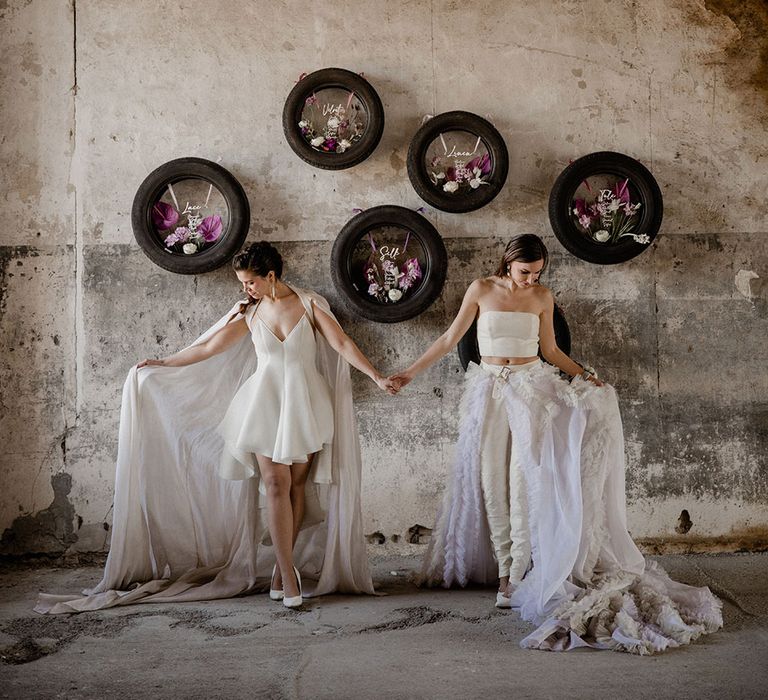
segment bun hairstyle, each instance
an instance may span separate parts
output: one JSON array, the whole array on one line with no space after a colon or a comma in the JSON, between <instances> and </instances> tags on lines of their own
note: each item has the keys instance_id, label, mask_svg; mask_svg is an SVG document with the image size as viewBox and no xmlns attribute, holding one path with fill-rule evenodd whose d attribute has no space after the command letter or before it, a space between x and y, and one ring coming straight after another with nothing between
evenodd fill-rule
<instances>
[{"instance_id":1,"label":"bun hairstyle","mask_svg":"<svg viewBox=\"0 0 768 700\"><path fill-rule=\"evenodd\" d=\"M262 277L266 277L270 271L274 271L275 275L278 279L281 277L283 266L282 258L276 248L266 241L262 241L252 243L235 256L232 263L234 270L248 270Z\"/></svg>"},{"instance_id":2,"label":"bun hairstyle","mask_svg":"<svg viewBox=\"0 0 768 700\"><path fill-rule=\"evenodd\" d=\"M508 243L506 247L498 268L496 272L496 276L503 277L508 275L508 268L512 262L516 261L529 263L543 260L544 264L542 268L542 273L548 265L548 252L546 247L542 240L535 234L522 234L512 238Z\"/></svg>"},{"instance_id":3,"label":"bun hairstyle","mask_svg":"<svg viewBox=\"0 0 768 700\"><path fill-rule=\"evenodd\" d=\"M283 259L275 247L266 241L258 241L250 244L234 257L232 261L232 266L235 271L248 270L261 277L266 277L272 270L278 280L281 276L283 269ZM247 301L241 303L239 310L229 318L227 322L231 321L238 314L244 314L249 307L257 302L250 296Z\"/></svg>"}]
</instances>

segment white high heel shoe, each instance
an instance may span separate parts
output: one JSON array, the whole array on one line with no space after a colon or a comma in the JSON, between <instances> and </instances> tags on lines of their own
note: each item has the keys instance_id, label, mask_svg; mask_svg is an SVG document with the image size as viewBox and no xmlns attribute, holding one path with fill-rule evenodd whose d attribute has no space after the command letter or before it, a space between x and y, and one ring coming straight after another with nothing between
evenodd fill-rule
<instances>
[{"instance_id":1,"label":"white high heel shoe","mask_svg":"<svg viewBox=\"0 0 768 700\"><path fill-rule=\"evenodd\" d=\"M282 589L273 589L272 586L275 576L277 568L277 563L273 567L271 579L270 584L269 596L271 600L279 601L284 599L284 593Z\"/></svg>"},{"instance_id":2,"label":"white high heel shoe","mask_svg":"<svg viewBox=\"0 0 768 700\"><path fill-rule=\"evenodd\" d=\"M299 608L303 603L301 580L301 578L298 570L294 566L294 571L299 590L299 595L291 597L283 597L283 605L288 608Z\"/></svg>"}]
</instances>

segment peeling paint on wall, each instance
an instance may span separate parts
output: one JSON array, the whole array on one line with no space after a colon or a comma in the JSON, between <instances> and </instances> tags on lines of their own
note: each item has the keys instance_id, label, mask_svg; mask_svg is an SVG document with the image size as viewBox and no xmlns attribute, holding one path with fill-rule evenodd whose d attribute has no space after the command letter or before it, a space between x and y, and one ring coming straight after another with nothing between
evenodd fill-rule
<instances>
[{"instance_id":1,"label":"peeling paint on wall","mask_svg":"<svg viewBox=\"0 0 768 700\"><path fill-rule=\"evenodd\" d=\"M30 553L61 554L77 540L74 528L75 508L68 498L72 487L72 476L67 473L59 473L50 478L55 500L46 508L33 515L26 515L16 518L11 527L4 531L0 543L0 555L22 555Z\"/></svg>"}]
</instances>

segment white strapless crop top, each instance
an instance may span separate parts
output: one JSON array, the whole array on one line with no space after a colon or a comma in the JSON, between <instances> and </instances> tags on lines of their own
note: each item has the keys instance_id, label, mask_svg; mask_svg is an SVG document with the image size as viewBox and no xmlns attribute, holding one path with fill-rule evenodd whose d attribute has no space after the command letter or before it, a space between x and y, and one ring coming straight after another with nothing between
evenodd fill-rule
<instances>
[{"instance_id":1,"label":"white strapless crop top","mask_svg":"<svg viewBox=\"0 0 768 700\"><path fill-rule=\"evenodd\" d=\"M533 357L538 354L539 338L539 318L536 314L528 312L502 311L487 311L480 314L477 320L477 338L479 351L481 356L497 357Z\"/></svg>"}]
</instances>

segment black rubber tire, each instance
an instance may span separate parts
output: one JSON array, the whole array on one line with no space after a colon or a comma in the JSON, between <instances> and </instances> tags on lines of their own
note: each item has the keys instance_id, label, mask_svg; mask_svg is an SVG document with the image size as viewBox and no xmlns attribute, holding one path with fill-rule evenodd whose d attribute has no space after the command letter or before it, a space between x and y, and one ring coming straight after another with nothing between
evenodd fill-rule
<instances>
[{"instance_id":1,"label":"black rubber tire","mask_svg":"<svg viewBox=\"0 0 768 700\"><path fill-rule=\"evenodd\" d=\"M248 233L250 222L250 209L248 199L241 185L233 175L219 164L200 158L188 157L172 160L162 165L150 173L137 190L132 207L132 227L137 242L147 256L161 268L179 274L200 274L222 267L239 251ZM214 245L194 255L180 255L167 250L156 232L151 216L152 207L168 184L173 184L182 180L196 178L211 183L220 191L227 204L229 215L228 225Z\"/></svg>"},{"instance_id":2,"label":"black rubber tire","mask_svg":"<svg viewBox=\"0 0 768 700\"><path fill-rule=\"evenodd\" d=\"M470 362L479 363L481 358L478 347L477 336L476 321L474 321L469 329L458 343L457 350L460 362L465 372ZM568 356L571 350L571 336L569 328L565 318L560 308L555 304L553 318L553 323L557 345ZM540 351L538 356L545 361Z\"/></svg>"},{"instance_id":3,"label":"black rubber tire","mask_svg":"<svg viewBox=\"0 0 768 700\"><path fill-rule=\"evenodd\" d=\"M447 275L448 255L441 236L431 223L417 212L400 206L386 205L371 208L356 215L345 224L334 243L331 255L331 273L334 284L349 309L363 318L382 323L394 323L413 318L428 308L441 293ZM423 279L418 289L406 300L396 304L385 304L373 300L363 291L358 291L353 280L351 258L357 244L369 231L382 226L388 226L406 229L418 240L425 253L425 264L422 271Z\"/></svg>"},{"instance_id":4,"label":"black rubber tire","mask_svg":"<svg viewBox=\"0 0 768 700\"><path fill-rule=\"evenodd\" d=\"M661 191L655 179L648 169L635 159L620 153L605 151L592 153L578 159L567 166L556 180L550 194L549 203L549 217L552 228L559 241L570 253L588 262L605 265L621 263L637 256L650 246L659 231L663 216L663 200ZM607 245L590 240L575 227L571 213L573 195L584 179L595 174L613 174L630 180L641 197L640 219L635 230L636 235L645 234L651 239L649 243L642 244L627 236L621 243Z\"/></svg>"},{"instance_id":5,"label":"black rubber tire","mask_svg":"<svg viewBox=\"0 0 768 700\"><path fill-rule=\"evenodd\" d=\"M409 178L416 192L425 202L440 210L453 213L463 213L478 209L486 205L496 197L505 183L508 174L509 162L508 150L501 134L490 122L475 114L463 111L451 111L435 116L423 124L415 134L410 144L407 157L407 170ZM452 194L444 193L435 188L424 165L424 156L431 143L444 131L465 131L482 138L491 158L492 168L487 178L488 184L470 192Z\"/></svg>"},{"instance_id":6,"label":"black rubber tire","mask_svg":"<svg viewBox=\"0 0 768 700\"><path fill-rule=\"evenodd\" d=\"M368 158L376 148L381 138L384 127L384 111L382 103L377 93L370 83L361 76L346 69L328 68L313 72L299 80L288 95L284 106L282 118L284 135L291 149L305 162L315 167L328 170L338 170L353 167ZM366 129L361 138L354 147L343 153L325 153L315 150L305 139L298 127L306 99L317 90L336 87L353 91L365 106L368 119Z\"/></svg>"}]
</instances>

